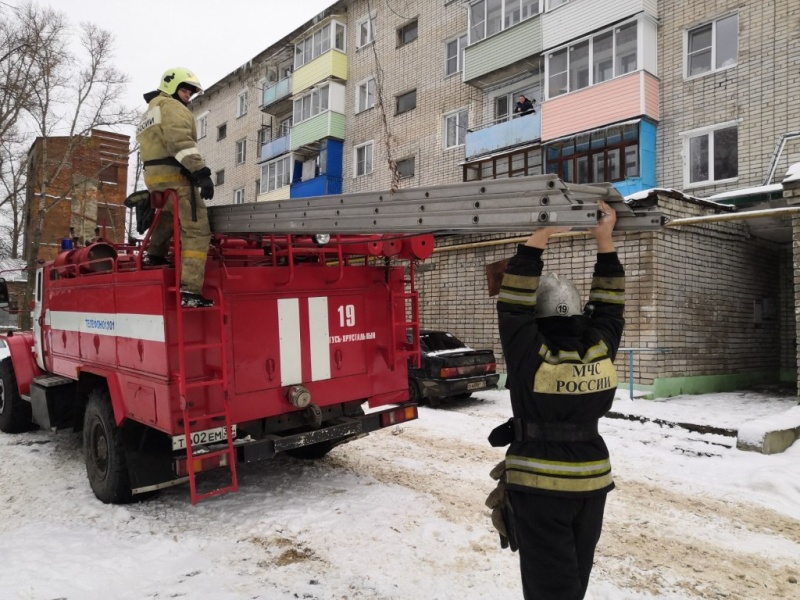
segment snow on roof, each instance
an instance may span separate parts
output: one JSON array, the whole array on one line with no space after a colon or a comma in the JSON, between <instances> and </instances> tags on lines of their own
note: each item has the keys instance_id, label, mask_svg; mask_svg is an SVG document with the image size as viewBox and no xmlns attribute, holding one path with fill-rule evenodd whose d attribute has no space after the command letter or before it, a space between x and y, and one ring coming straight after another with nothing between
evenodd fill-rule
<instances>
[{"instance_id":1,"label":"snow on roof","mask_svg":"<svg viewBox=\"0 0 800 600\"><path fill-rule=\"evenodd\" d=\"M666 196L671 198L705 206L719 210L724 210L728 211L735 210L732 206L725 204L718 203L711 198L702 198L686 194L678 190L667 188L651 188L628 195L624 197L626 201L644 200L654 195Z\"/></svg>"},{"instance_id":2,"label":"snow on roof","mask_svg":"<svg viewBox=\"0 0 800 600\"><path fill-rule=\"evenodd\" d=\"M710 196L707 200L717 201L751 196L775 193L782 194L783 190L783 186L780 182L776 184L773 184L740 189L721 193Z\"/></svg>"},{"instance_id":3,"label":"snow on roof","mask_svg":"<svg viewBox=\"0 0 800 600\"><path fill-rule=\"evenodd\" d=\"M790 166L787 172L786 176L783 180L783 183L793 182L796 181L800 181L800 163L795 163Z\"/></svg>"}]
</instances>

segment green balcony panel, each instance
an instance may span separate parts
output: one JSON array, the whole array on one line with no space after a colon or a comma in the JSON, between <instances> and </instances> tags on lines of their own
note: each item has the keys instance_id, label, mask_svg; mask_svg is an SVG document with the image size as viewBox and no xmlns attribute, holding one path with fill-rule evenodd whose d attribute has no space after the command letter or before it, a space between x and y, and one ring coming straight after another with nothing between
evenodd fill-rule
<instances>
[{"instance_id":1,"label":"green balcony panel","mask_svg":"<svg viewBox=\"0 0 800 600\"><path fill-rule=\"evenodd\" d=\"M543 51L542 19L538 15L503 31L469 46L465 49L464 68L464 81L469 82L539 54Z\"/></svg>"},{"instance_id":2,"label":"green balcony panel","mask_svg":"<svg viewBox=\"0 0 800 600\"><path fill-rule=\"evenodd\" d=\"M290 142L291 150L295 150L304 146L329 137L341 140L345 137L346 116L338 112L327 111L292 127Z\"/></svg>"},{"instance_id":3,"label":"green balcony panel","mask_svg":"<svg viewBox=\"0 0 800 600\"><path fill-rule=\"evenodd\" d=\"M347 79L348 60L345 54L337 50L331 50L296 70L293 74L292 94L297 94L317 83L333 77L343 80Z\"/></svg>"}]
</instances>

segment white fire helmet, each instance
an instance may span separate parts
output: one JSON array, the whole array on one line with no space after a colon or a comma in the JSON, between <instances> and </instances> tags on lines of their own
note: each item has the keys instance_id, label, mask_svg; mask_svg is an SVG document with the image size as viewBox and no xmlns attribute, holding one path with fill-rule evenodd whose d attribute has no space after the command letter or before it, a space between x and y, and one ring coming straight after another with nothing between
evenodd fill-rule
<instances>
[{"instance_id":1,"label":"white fire helmet","mask_svg":"<svg viewBox=\"0 0 800 600\"><path fill-rule=\"evenodd\" d=\"M582 303L580 293L574 284L566 278L549 272L541 277L537 293L536 318L554 317L566 317L583 314Z\"/></svg>"}]
</instances>

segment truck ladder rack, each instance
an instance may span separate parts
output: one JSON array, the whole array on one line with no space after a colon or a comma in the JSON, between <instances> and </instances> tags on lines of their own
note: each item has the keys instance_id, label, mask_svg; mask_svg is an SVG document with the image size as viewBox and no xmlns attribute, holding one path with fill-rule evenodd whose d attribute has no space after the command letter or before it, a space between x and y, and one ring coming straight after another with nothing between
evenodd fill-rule
<instances>
[{"instance_id":1,"label":"truck ladder rack","mask_svg":"<svg viewBox=\"0 0 800 600\"><path fill-rule=\"evenodd\" d=\"M566 184L554 175L533 176L404 189L393 192L369 192L235 205L216 206L208 208L211 230L216 233L233 234L257 233L268 234L337 234L506 233L523 232L543 226L569 226L579 229L589 229L597 224L597 200L603 200L614 206L618 216L616 231L658 231L666 222L657 207L626 201L611 184L578 185Z\"/></svg>"}]
</instances>

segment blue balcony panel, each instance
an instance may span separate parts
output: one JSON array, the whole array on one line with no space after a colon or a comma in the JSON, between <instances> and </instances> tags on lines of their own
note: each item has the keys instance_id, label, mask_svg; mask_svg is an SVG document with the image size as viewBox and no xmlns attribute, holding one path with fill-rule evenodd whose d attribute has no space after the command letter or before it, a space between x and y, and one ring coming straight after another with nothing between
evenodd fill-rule
<instances>
[{"instance_id":1,"label":"blue balcony panel","mask_svg":"<svg viewBox=\"0 0 800 600\"><path fill-rule=\"evenodd\" d=\"M465 155L468 159L533 142L541 139L541 119L539 113L533 113L473 131L467 131L465 138Z\"/></svg>"},{"instance_id":2,"label":"blue balcony panel","mask_svg":"<svg viewBox=\"0 0 800 600\"><path fill-rule=\"evenodd\" d=\"M264 162L272 159L290 151L290 136L287 135L282 137L274 139L274 140L262 146L260 158L260 162Z\"/></svg>"},{"instance_id":3,"label":"blue balcony panel","mask_svg":"<svg viewBox=\"0 0 800 600\"><path fill-rule=\"evenodd\" d=\"M325 175L321 175L314 178L304 181L295 182L291 184L290 198L304 198L342 193L342 178Z\"/></svg>"},{"instance_id":4,"label":"blue balcony panel","mask_svg":"<svg viewBox=\"0 0 800 600\"><path fill-rule=\"evenodd\" d=\"M264 89L262 103L262 109L266 110L274 104L291 96L292 88L292 77L290 76Z\"/></svg>"}]
</instances>

